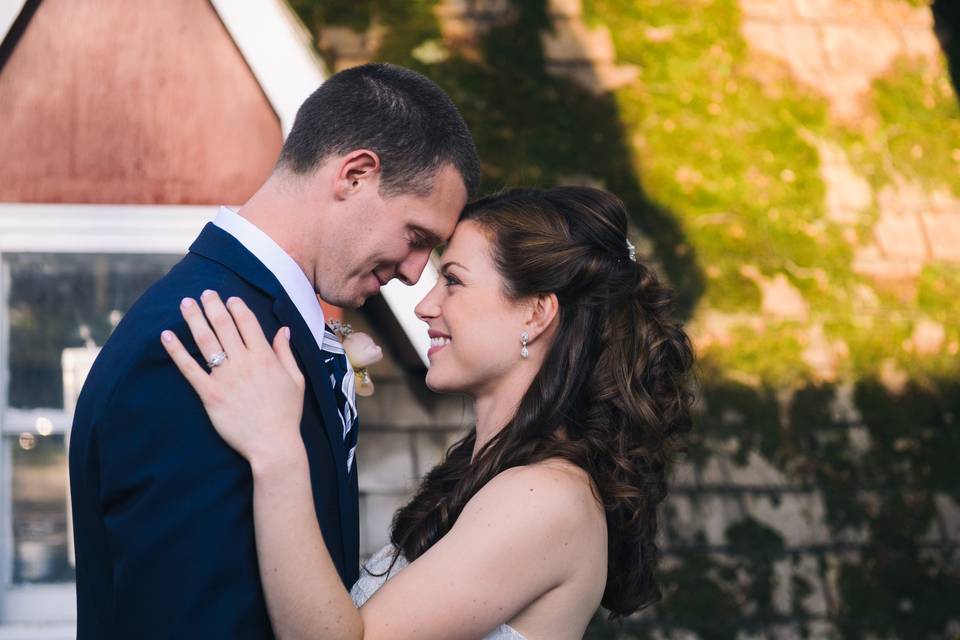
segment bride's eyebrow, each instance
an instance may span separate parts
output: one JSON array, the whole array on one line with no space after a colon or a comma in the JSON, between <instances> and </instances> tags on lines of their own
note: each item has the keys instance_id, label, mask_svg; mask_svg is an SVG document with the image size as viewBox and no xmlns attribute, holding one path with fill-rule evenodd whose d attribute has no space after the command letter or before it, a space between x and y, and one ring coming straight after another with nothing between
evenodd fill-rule
<instances>
[{"instance_id":1,"label":"bride's eyebrow","mask_svg":"<svg viewBox=\"0 0 960 640\"><path fill-rule=\"evenodd\" d=\"M441 271L446 271L452 266L456 266L461 268L468 272L471 271L461 264L457 262L453 261L449 261L441 264Z\"/></svg>"}]
</instances>

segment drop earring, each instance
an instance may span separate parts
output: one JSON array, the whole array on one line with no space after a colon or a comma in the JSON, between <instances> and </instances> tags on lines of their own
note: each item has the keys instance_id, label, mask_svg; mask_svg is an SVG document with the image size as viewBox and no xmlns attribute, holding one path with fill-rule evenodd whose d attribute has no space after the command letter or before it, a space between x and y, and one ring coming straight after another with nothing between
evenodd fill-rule
<instances>
[{"instance_id":1,"label":"drop earring","mask_svg":"<svg viewBox=\"0 0 960 640\"><path fill-rule=\"evenodd\" d=\"M528 339L529 341L529 336L527 332L523 332L521 335L521 339L522 347L520 354L523 359L527 359L529 356L529 351L527 347Z\"/></svg>"}]
</instances>

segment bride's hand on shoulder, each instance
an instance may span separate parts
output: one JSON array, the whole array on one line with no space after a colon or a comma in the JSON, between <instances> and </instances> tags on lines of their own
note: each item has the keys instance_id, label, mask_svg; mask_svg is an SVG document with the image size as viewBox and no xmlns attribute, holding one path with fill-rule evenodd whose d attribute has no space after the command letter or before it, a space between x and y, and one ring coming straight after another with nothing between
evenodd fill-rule
<instances>
[{"instance_id":1,"label":"bride's hand on shoulder","mask_svg":"<svg viewBox=\"0 0 960 640\"><path fill-rule=\"evenodd\" d=\"M201 296L201 305L187 297L181 302L181 312L200 351L208 364L206 369L193 358L171 330L161 333L162 344L178 368L198 394L216 430L227 443L247 459L252 465L283 464L285 460L302 453L303 445L299 431L303 407L305 382L290 348L288 327L281 328L270 345L256 317L241 299L232 296L224 305L217 293L207 290ZM226 359L217 356L226 353Z\"/></svg>"}]
</instances>

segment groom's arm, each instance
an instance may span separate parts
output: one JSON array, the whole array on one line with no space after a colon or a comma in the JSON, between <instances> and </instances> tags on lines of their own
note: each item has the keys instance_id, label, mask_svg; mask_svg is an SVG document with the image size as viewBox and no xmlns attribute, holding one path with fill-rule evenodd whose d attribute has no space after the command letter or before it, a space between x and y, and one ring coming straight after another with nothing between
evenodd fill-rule
<instances>
[{"instance_id":1,"label":"groom's arm","mask_svg":"<svg viewBox=\"0 0 960 640\"><path fill-rule=\"evenodd\" d=\"M197 397L161 348L158 331L154 341L147 335L142 349L113 391L103 416L96 426L101 470L100 501L112 555L114 590L114 628L116 637L157 638L163 637L244 638L272 637L258 576L252 514L252 482L248 464L218 437ZM183 324L174 329L183 337L189 335Z\"/></svg>"}]
</instances>

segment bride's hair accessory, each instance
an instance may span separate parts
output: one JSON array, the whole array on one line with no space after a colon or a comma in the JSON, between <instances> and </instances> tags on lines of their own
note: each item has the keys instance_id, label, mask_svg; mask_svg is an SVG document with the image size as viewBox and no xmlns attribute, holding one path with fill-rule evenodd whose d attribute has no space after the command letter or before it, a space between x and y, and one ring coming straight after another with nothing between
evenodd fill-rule
<instances>
[{"instance_id":1,"label":"bride's hair accessory","mask_svg":"<svg viewBox=\"0 0 960 640\"><path fill-rule=\"evenodd\" d=\"M345 354L354 371L356 378L356 393L360 396L371 396L374 391L374 385L368 371L367 367L381 360L383 356L382 350L367 333L353 331L350 325L334 319L329 321L327 325L331 332L338 336L342 342Z\"/></svg>"},{"instance_id":2,"label":"bride's hair accessory","mask_svg":"<svg viewBox=\"0 0 960 640\"><path fill-rule=\"evenodd\" d=\"M628 251L628 253L630 260L636 262L636 249L634 245L630 241L628 237L626 240L626 244Z\"/></svg>"},{"instance_id":3,"label":"bride's hair accessory","mask_svg":"<svg viewBox=\"0 0 960 640\"><path fill-rule=\"evenodd\" d=\"M523 359L529 358L529 351L527 345L529 340L529 336L527 332L523 332L521 335L521 340L522 346L520 354Z\"/></svg>"}]
</instances>

